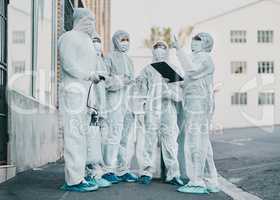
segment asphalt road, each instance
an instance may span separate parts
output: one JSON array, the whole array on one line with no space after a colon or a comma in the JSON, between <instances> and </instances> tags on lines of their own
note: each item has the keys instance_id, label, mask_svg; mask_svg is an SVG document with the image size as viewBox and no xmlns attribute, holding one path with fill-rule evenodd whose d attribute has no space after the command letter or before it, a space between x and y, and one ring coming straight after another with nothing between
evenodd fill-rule
<instances>
[{"instance_id":1,"label":"asphalt road","mask_svg":"<svg viewBox=\"0 0 280 200\"><path fill-rule=\"evenodd\" d=\"M269 128L265 129L256 128L227 130L222 134L214 135L212 138L216 164L219 173L225 178L243 190L259 197L264 200L280 200L280 127L274 127L274 129ZM131 184L122 183L107 189L102 189L96 192L88 193L73 193L60 191L58 188L63 184L64 180L63 163L54 163L46 166L39 170L32 170L19 174L14 178L3 184L0 184L0 200L90 200L88 199L103 200L175 200L229 200L233 199L223 192L217 194L203 195L193 195L183 194L176 192L176 186L172 186L164 183L159 180L154 181L151 186L140 185L135 183Z\"/></svg>"},{"instance_id":2,"label":"asphalt road","mask_svg":"<svg viewBox=\"0 0 280 200\"><path fill-rule=\"evenodd\" d=\"M213 143L215 159L217 168L220 174L238 187L265 200L280 200L280 127L266 127L264 128L257 128L237 129L227 130L221 135L215 135L213 138Z\"/></svg>"},{"instance_id":3,"label":"asphalt road","mask_svg":"<svg viewBox=\"0 0 280 200\"><path fill-rule=\"evenodd\" d=\"M94 200L165 200L204 200L230 200L232 199L222 192L217 194L203 195L188 195L176 192L177 187L166 184L158 180L154 181L151 185L148 186L135 183L131 184L126 183L122 183L106 189L102 189L91 193L79 193L63 192L58 189L64 181L63 172L63 164L52 164L39 171L28 171L18 175L13 179L5 183L0 185L0 199L3 200Z\"/></svg>"}]
</instances>

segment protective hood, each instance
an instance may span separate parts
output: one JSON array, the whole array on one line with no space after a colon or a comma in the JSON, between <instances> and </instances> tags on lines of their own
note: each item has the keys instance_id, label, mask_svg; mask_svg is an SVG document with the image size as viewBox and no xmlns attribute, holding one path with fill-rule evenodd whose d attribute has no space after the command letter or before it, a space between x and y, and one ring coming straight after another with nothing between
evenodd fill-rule
<instances>
[{"instance_id":1,"label":"protective hood","mask_svg":"<svg viewBox=\"0 0 280 200\"><path fill-rule=\"evenodd\" d=\"M201 39L202 43L202 51L207 52L208 52L208 53L212 51L214 43L214 41L211 35L207 33L198 33L197 36Z\"/></svg>"},{"instance_id":2,"label":"protective hood","mask_svg":"<svg viewBox=\"0 0 280 200\"><path fill-rule=\"evenodd\" d=\"M165 41L159 40L161 41L157 41L152 47L153 62L157 62L168 61L169 57L169 49L167 43ZM161 43L165 46L166 46L166 49L159 48L155 48L156 45L158 44Z\"/></svg>"},{"instance_id":3,"label":"protective hood","mask_svg":"<svg viewBox=\"0 0 280 200\"><path fill-rule=\"evenodd\" d=\"M74 22L73 29L74 30L86 33L87 34L92 38L92 36L96 33L95 22L95 18L91 11L89 9L83 8L76 8L75 10L74 8L73 18Z\"/></svg>"},{"instance_id":4,"label":"protective hood","mask_svg":"<svg viewBox=\"0 0 280 200\"><path fill-rule=\"evenodd\" d=\"M130 46L124 47L121 43L121 41L122 39L128 37L126 38L130 38L129 34L125 31L120 30L116 32L115 32L112 38L113 46L114 46L114 50L122 52L126 52L128 51L128 47Z\"/></svg>"},{"instance_id":5,"label":"protective hood","mask_svg":"<svg viewBox=\"0 0 280 200\"><path fill-rule=\"evenodd\" d=\"M95 33L95 35L94 33L92 38L93 44L94 46L98 56L101 56L102 54L102 47L101 38L99 34L97 33ZM94 42L94 40L97 40L95 39L99 39L100 42Z\"/></svg>"}]
</instances>

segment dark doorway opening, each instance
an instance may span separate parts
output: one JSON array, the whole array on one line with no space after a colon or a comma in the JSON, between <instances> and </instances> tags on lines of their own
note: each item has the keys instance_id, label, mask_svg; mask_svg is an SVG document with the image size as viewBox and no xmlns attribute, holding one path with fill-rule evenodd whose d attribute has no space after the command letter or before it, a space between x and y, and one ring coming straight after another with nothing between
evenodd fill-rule
<instances>
[{"instance_id":1,"label":"dark doorway opening","mask_svg":"<svg viewBox=\"0 0 280 200\"><path fill-rule=\"evenodd\" d=\"M7 162L7 146L8 140L7 121L7 112L6 92L7 72L7 10L8 0L0 0L0 165L6 164Z\"/></svg>"}]
</instances>

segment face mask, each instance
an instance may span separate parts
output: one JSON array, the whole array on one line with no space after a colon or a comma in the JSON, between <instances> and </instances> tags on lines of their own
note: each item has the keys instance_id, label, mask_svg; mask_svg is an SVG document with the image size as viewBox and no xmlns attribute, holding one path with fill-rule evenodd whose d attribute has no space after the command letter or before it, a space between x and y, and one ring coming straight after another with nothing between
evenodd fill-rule
<instances>
[{"instance_id":1,"label":"face mask","mask_svg":"<svg viewBox=\"0 0 280 200\"><path fill-rule=\"evenodd\" d=\"M97 55L99 55L100 56L102 51L102 47L101 43L97 42L94 42L93 44L95 49L97 53Z\"/></svg>"},{"instance_id":2,"label":"face mask","mask_svg":"<svg viewBox=\"0 0 280 200\"><path fill-rule=\"evenodd\" d=\"M129 49L129 42L125 41L121 42L120 43L120 50L123 52L127 52Z\"/></svg>"},{"instance_id":3,"label":"face mask","mask_svg":"<svg viewBox=\"0 0 280 200\"><path fill-rule=\"evenodd\" d=\"M163 61L167 59L167 51L166 50L161 48L158 48L154 50L154 57L156 61Z\"/></svg>"},{"instance_id":4,"label":"face mask","mask_svg":"<svg viewBox=\"0 0 280 200\"><path fill-rule=\"evenodd\" d=\"M202 51L203 50L202 45L202 41L194 40L192 40L191 47L192 52L197 53Z\"/></svg>"}]
</instances>

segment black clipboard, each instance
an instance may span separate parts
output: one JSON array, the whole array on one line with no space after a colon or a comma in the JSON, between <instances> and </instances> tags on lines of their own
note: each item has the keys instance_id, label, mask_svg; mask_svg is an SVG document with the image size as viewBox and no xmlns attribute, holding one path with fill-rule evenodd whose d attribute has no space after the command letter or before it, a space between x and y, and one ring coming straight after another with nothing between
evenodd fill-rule
<instances>
[{"instance_id":1,"label":"black clipboard","mask_svg":"<svg viewBox=\"0 0 280 200\"><path fill-rule=\"evenodd\" d=\"M158 63L153 63L151 64L153 68L157 70L162 76L164 78L168 78L170 83L174 82L183 81L184 79L175 71L165 62L156 62Z\"/></svg>"}]
</instances>

